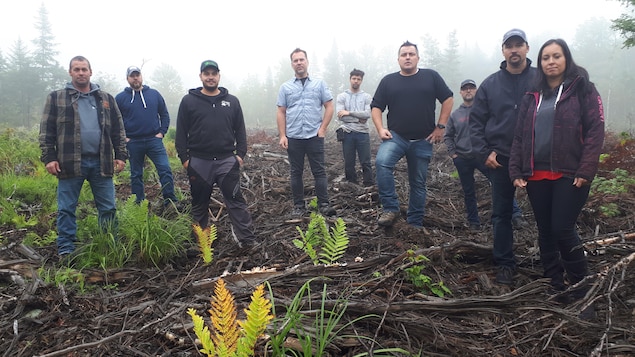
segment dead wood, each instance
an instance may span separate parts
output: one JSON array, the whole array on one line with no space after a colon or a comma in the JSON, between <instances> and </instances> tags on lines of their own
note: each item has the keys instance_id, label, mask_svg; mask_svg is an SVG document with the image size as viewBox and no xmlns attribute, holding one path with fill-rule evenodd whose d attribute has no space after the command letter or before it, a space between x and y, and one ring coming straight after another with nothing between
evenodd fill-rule
<instances>
[{"instance_id":1,"label":"dead wood","mask_svg":"<svg viewBox=\"0 0 635 357\"><path fill-rule=\"evenodd\" d=\"M408 191L405 161L400 161L395 172L397 192L402 204L402 219L389 229L375 224L380 210L376 187L362 187L344 181L340 143L327 139L326 156L330 198L340 217L345 221L350 241L348 251L337 266L314 265L291 241L298 237L297 226L304 230L310 219L290 218L291 202L286 154L266 133L251 134L249 156L243 168L242 185L262 245L258 257L243 257L230 238L229 218L217 190L210 208L218 231L213 264L205 265L197 258L180 257L161 269L131 266L116 270L84 270L89 289L84 294L72 288L47 284L38 279L38 267L55 268L55 247L31 248L22 244L27 231L0 227L5 241L0 248L0 332L0 350L4 356L178 356L197 355L191 320L185 312L190 306L205 316L216 280L223 276L242 313L255 286L268 282L279 318L284 318L284 312L300 286L312 278L311 292L301 310L308 325L322 300L322 286L328 286L323 306L332 310L346 301L346 312L338 328L358 317L366 318L345 328L341 335L370 337L372 341L350 337L335 340L329 351L333 356L350 356L380 348L397 347L427 356L568 356L579 355L610 356L634 354L635 346L635 276L633 272L635 256L635 200L632 193L616 196L591 196L577 223L593 274L583 282L591 287L585 298L567 304L559 302L564 294L553 294L542 275L537 246L537 233L525 192L518 190L517 197L529 225L515 233L515 249L519 267L514 286L508 287L493 283L495 272L491 256L492 234L489 220L491 209L488 181L478 173L476 177L479 211L486 228L473 234L466 227L460 183L452 175L454 168L443 147L437 147L430 167L424 228L414 228L404 223ZM408 258L419 255L429 258L422 273L450 288L452 293L440 298L411 283L404 270L418 263ZM617 203L621 213L616 217L603 216L598 208L605 203ZM593 321L579 320L578 313L593 303L598 314ZM184 193L190 191L184 172L175 172L176 183ZM312 177L307 165L304 188L308 197L314 195ZM160 185L149 185L148 199L160 201ZM129 187L116 187L119 198L129 195ZM599 174L609 174L613 167L603 166ZM265 355L264 344L258 344L258 355ZM379 142L373 137L373 155ZM287 341L292 347L295 336Z\"/></svg>"}]
</instances>

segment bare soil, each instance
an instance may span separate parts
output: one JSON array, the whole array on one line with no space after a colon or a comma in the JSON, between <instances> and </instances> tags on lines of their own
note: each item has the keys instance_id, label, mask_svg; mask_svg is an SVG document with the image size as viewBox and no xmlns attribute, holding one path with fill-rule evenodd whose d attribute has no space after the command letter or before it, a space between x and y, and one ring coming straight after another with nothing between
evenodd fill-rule
<instances>
[{"instance_id":1,"label":"bare soil","mask_svg":"<svg viewBox=\"0 0 635 357\"><path fill-rule=\"evenodd\" d=\"M288 163L274 136L262 131L249 135L250 151L243 170L243 187L262 244L258 253L246 258L232 242L228 216L220 203L210 205L218 231L213 263L205 266L199 258L183 256L160 268L132 266L117 270L84 270L89 288L85 293L43 282L37 275L37 268L59 266L54 247L29 248L21 244L27 231L0 227L5 244L0 247L0 356L199 356L187 309L191 307L206 315L215 280L223 275L242 312L255 286L268 280L280 316L301 285L313 277L314 303L321 299L322 284L327 284L326 307L334 306L340 296L349 300L344 322L369 314L377 314L346 329L339 335L362 335L373 339L338 338L329 348L329 356L350 356L382 348L397 347L425 356L635 356L635 198L633 186L626 193L592 195L579 218L578 229L588 254L592 275L587 281L593 287L583 300L561 304L559 296L551 294L548 283L541 277L535 222L524 191L516 194L528 225L515 232L515 252L520 266L513 287L494 284L495 271L491 257L492 231L488 223L481 232L470 232L466 227L461 188L444 146L438 146L430 166L424 228L414 229L402 219L389 229L376 225L379 208L376 188L366 188L344 182L341 145L329 136L326 155L330 198L340 217L345 220L351 244L339 266L315 265L291 240L300 237L296 227L307 228L308 219L292 219ZM600 176L610 178L615 168L623 168L633 175L635 168L635 141L608 135L604 152L610 154L601 165ZM403 272L410 265L408 250L431 259L422 273L447 286L453 292L441 299L414 285ZM477 191L482 222L489 222L491 205L488 181L477 173ZM395 172L398 192L405 210L408 191L406 164L402 159ZM588 322L578 318L578 312L593 303L597 316ZM599 208L613 202L619 209L618 216L606 217ZM184 172L175 172L177 184L185 193L190 191ZM305 174L306 194L313 195L313 179L307 167ZM158 183L148 184L148 199L158 201ZM257 355L268 355L265 338L257 345ZM129 186L118 186L118 197L127 198ZM260 272L244 272L254 267L267 268ZM374 137L373 155L379 145ZM221 202L218 191L213 196Z\"/></svg>"}]
</instances>

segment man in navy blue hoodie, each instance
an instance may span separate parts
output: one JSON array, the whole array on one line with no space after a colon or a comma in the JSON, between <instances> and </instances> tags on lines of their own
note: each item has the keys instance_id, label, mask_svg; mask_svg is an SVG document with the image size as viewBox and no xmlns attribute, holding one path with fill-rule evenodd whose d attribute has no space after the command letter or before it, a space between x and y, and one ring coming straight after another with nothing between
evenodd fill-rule
<instances>
[{"instance_id":1,"label":"man in navy blue hoodie","mask_svg":"<svg viewBox=\"0 0 635 357\"><path fill-rule=\"evenodd\" d=\"M203 228L209 226L209 207L212 191L215 184L220 188L231 222L232 235L237 244L246 250L253 249L257 244L254 233L252 218L240 189L240 170L247 151L246 131L242 109L238 98L228 93L227 89L219 86L220 76L218 64L214 61L208 60L201 64L199 76L203 86L190 90L182 99L178 112L175 144L178 155L189 177L192 200L192 208L191 212L193 220Z\"/></svg>"},{"instance_id":2,"label":"man in navy blue hoodie","mask_svg":"<svg viewBox=\"0 0 635 357\"><path fill-rule=\"evenodd\" d=\"M131 188L132 194L136 195L136 202L139 203L145 199L143 177L145 161L146 156L152 161L155 166L161 184L164 206L177 201L174 191L173 175L169 163L167 154L162 140L168 129L170 119L164 99L158 91L143 84L143 79L140 68L132 66L127 69L126 75L129 86L119 93L115 98L122 115L126 134L126 143L129 154L131 177Z\"/></svg>"}]
</instances>

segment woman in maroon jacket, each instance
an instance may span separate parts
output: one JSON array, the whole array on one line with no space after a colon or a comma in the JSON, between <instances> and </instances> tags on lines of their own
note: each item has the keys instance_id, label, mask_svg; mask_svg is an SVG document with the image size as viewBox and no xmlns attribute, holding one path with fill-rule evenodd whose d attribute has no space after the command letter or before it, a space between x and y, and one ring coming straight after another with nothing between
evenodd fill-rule
<instances>
[{"instance_id":1,"label":"woman in maroon jacket","mask_svg":"<svg viewBox=\"0 0 635 357\"><path fill-rule=\"evenodd\" d=\"M604 118L602 101L586 70L575 63L568 46L563 39L552 39L543 44L539 52L537 63L539 69L534 89L523 98L520 109L511 151L509 166L510 177L515 187L526 188L538 227L540 255L545 277L550 278L552 286L559 291L566 290L564 271L570 286L580 282L588 273L588 264L580 239L576 231L576 221L588 197L591 182L595 176L604 139ZM580 288L568 295L574 298L583 297L587 289Z\"/></svg>"}]
</instances>

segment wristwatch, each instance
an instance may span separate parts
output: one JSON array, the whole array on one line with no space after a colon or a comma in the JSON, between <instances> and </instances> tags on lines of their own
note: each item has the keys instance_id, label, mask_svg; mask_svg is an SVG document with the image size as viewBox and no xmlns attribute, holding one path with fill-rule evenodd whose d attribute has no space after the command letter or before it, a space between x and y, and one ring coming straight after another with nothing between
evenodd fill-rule
<instances>
[{"instance_id":1,"label":"wristwatch","mask_svg":"<svg viewBox=\"0 0 635 357\"><path fill-rule=\"evenodd\" d=\"M436 127L440 129L445 129L446 127L445 125L441 124L437 124Z\"/></svg>"}]
</instances>

